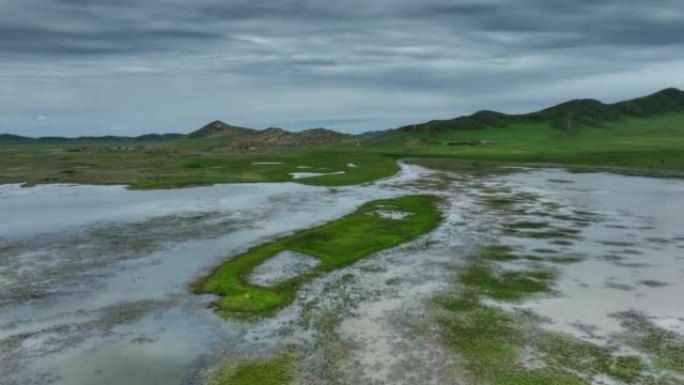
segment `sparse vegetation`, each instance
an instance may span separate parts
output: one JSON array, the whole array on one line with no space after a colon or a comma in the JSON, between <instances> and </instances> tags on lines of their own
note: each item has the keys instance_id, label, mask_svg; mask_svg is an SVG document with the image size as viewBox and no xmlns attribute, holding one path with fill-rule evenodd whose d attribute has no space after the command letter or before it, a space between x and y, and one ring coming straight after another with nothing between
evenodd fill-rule
<instances>
[{"instance_id":1,"label":"sparse vegetation","mask_svg":"<svg viewBox=\"0 0 684 385\"><path fill-rule=\"evenodd\" d=\"M460 277L460 282L477 296L482 296L491 298L496 300L513 301L522 299L532 294L547 292L550 290L550 282L555 276L552 271L545 270L508 271L496 272L488 263L471 263Z\"/></svg>"},{"instance_id":2,"label":"sparse vegetation","mask_svg":"<svg viewBox=\"0 0 684 385\"><path fill-rule=\"evenodd\" d=\"M205 383L205 385L288 385L295 379L295 363L290 355L284 353L272 358L246 361L235 364L229 364L215 368L209 379Z\"/></svg>"},{"instance_id":3,"label":"sparse vegetation","mask_svg":"<svg viewBox=\"0 0 684 385\"><path fill-rule=\"evenodd\" d=\"M613 315L631 332L626 338L631 345L646 352L653 357L655 365L659 368L672 371L680 374L684 374L684 337L677 333L659 327L652 322L645 314L634 311L627 311Z\"/></svg>"},{"instance_id":4,"label":"sparse vegetation","mask_svg":"<svg viewBox=\"0 0 684 385\"><path fill-rule=\"evenodd\" d=\"M522 301L540 293L549 292L556 274L549 270L522 270L508 271L495 269L492 261L508 261L502 255L509 255L511 249L505 246L495 245L481 248L479 252L458 275L456 292L437 297L438 315L445 343L464 359L464 366L475 383L483 382L492 385L540 385L544 384L573 385L589 385L596 376L606 376L625 384L679 384L676 380L653 374L653 368L639 356L619 353L616 347L599 345L559 333L545 331L539 327L537 320L527 314L507 311L495 305L484 303L484 298L498 302ZM655 355L658 367L682 372L682 342L670 333L657 328L644 320L643 316L621 315L626 325L639 331L631 339L633 344ZM530 355L536 363L531 368L526 362Z\"/></svg>"}]
</instances>

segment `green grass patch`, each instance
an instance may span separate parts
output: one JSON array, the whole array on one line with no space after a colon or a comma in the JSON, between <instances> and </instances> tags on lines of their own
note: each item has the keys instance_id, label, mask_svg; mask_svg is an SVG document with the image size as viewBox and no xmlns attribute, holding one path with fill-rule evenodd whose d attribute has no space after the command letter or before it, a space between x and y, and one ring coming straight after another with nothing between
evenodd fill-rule
<instances>
[{"instance_id":1,"label":"green grass patch","mask_svg":"<svg viewBox=\"0 0 684 385\"><path fill-rule=\"evenodd\" d=\"M196 285L196 292L201 293L213 293L222 297L214 303L223 316L255 315L266 315L291 302L301 284L314 278L319 275L348 265L381 250L395 246L419 236L433 229L439 223L441 216L437 207L438 197L424 195L416 195L390 199L372 201L363 205L355 212L332 222L257 246L223 264L208 277ZM261 287L247 284L248 277L255 267L282 251L287 250L302 253L321 260L319 266L310 272L281 283L273 287ZM410 214L402 219L390 219L377 214L378 210L393 210Z\"/></svg>"},{"instance_id":2,"label":"green grass patch","mask_svg":"<svg viewBox=\"0 0 684 385\"><path fill-rule=\"evenodd\" d=\"M270 359L254 360L239 363L235 365L229 365L217 368L205 383L205 385L287 385L292 383L295 378L295 365L291 356L286 354L282 354Z\"/></svg>"}]
</instances>

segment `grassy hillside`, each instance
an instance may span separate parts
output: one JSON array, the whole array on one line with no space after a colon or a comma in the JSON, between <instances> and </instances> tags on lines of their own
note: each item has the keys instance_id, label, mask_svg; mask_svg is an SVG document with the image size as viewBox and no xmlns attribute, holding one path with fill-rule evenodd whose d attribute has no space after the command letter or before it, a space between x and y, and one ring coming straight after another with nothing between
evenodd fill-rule
<instances>
[{"instance_id":1,"label":"grassy hillside","mask_svg":"<svg viewBox=\"0 0 684 385\"><path fill-rule=\"evenodd\" d=\"M435 121L401 128L367 142L367 146L383 149L385 153L404 156L454 158L472 161L507 162L534 164L556 164L583 167L596 167L643 173L657 173L661 175L684 175L684 100L671 95L672 91L668 90L646 97L609 105L594 101L573 101L538 112L524 115L508 115L492 112L481 112L470 116L444 121ZM571 116L574 123L568 125L569 120L561 116Z\"/></svg>"},{"instance_id":2,"label":"grassy hillside","mask_svg":"<svg viewBox=\"0 0 684 385\"><path fill-rule=\"evenodd\" d=\"M524 124L546 123L551 125L566 134L572 134L584 127L596 127L625 117L644 118L676 112L684 112L684 92L674 88L669 88L646 96L611 104L605 104L595 99L578 99L559 104L539 111L523 114L512 115L494 111L482 110L471 115L445 120L435 120L424 123L410 125L396 129L378 137L375 142L380 143L385 142L406 133L433 134L457 130L459 131Z\"/></svg>"}]
</instances>

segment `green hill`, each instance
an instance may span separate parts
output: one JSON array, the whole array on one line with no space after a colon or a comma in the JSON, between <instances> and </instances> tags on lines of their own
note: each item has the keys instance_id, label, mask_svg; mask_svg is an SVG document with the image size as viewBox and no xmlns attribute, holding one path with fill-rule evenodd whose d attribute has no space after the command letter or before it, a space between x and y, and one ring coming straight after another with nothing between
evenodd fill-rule
<instances>
[{"instance_id":1,"label":"green hill","mask_svg":"<svg viewBox=\"0 0 684 385\"><path fill-rule=\"evenodd\" d=\"M555 164L628 169L646 171L658 169L684 174L684 92L670 88L647 96L608 105L593 99L574 100L539 111L526 114L512 115L491 111L481 111L471 115L448 120L438 120L402 127L367 141L366 145L395 155L425 157L443 157L482 161Z\"/></svg>"},{"instance_id":2,"label":"green hill","mask_svg":"<svg viewBox=\"0 0 684 385\"><path fill-rule=\"evenodd\" d=\"M498 127L520 124L533 124L546 123L552 125L561 130L571 131L583 127L595 127L620 118L633 117L648 117L675 112L684 112L684 91L673 88L669 88L650 95L612 104L605 104L595 99L576 99L543 110L525 114L512 115L494 111L483 110L468 116L463 116L447 120L435 120L424 123L405 126L388 132L376 138L375 142L380 143L399 137L405 133L432 134L449 132L455 130L468 130Z\"/></svg>"}]
</instances>

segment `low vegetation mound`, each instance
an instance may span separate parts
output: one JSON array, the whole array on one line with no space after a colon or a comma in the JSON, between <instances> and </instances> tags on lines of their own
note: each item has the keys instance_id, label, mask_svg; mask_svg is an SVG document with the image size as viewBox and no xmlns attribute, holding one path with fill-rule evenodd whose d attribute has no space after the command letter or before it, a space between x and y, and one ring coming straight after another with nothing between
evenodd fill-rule
<instances>
[{"instance_id":1,"label":"low vegetation mound","mask_svg":"<svg viewBox=\"0 0 684 385\"><path fill-rule=\"evenodd\" d=\"M437 207L438 198L430 195L414 195L391 199L378 200L365 203L356 211L335 221L257 246L219 266L212 274L197 284L195 289L196 293L211 293L221 296L214 304L218 312L224 317L237 317L255 315L267 315L288 304L294 299L297 290L301 284L323 274L345 266L367 257L378 251L392 247L413 239L433 229L439 222L441 217ZM272 286L266 287L250 284L250 276L258 266L284 251L292 251L312 257L321 261L314 268L302 274ZM403 214L391 216L377 214L389 211Z\"/></svg>"}]
</instances>

